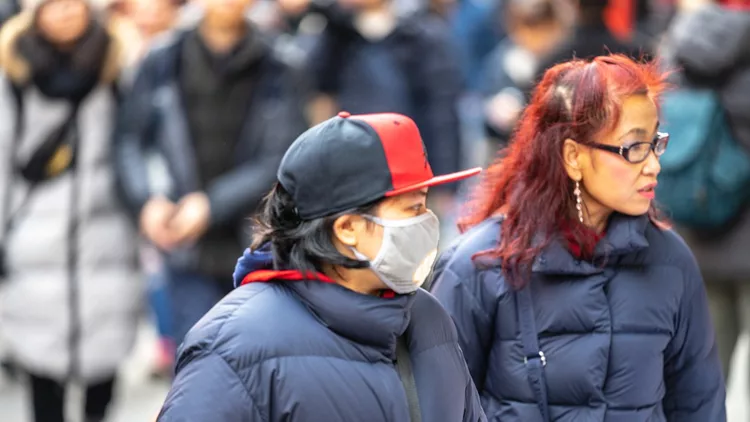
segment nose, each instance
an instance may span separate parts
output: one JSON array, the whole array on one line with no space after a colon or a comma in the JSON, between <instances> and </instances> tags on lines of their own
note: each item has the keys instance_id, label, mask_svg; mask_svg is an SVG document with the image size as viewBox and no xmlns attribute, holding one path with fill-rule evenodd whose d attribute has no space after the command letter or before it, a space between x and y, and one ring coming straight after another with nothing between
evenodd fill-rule
<instances>
[{"instance_id":1,"label":"nose","mask_svg":"<svg viewBox=\"0 0 750 422\"><path fill-rule=\"evenodd\" d=\"M642 171L645 176L655 177L660 173L661 167L659 160L655 153L651 151L648 157L645 161Z\"/></svg>"}]
</instances>

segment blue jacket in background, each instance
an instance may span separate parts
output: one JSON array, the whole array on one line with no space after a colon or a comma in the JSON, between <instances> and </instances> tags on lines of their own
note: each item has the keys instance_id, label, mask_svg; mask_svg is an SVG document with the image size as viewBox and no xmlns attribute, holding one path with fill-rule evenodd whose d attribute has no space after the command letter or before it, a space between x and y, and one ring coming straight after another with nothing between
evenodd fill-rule
<instances>
[{"instance_id":1,"label":"blue jacket in background","mask_svg":"<svg viewBox=\"0 0 750 422\"><path fill-rule=\"evenodd\" d=\"M253 422L257 421L332 422L404 422L410 419L405 391L394 365L396 339L403 333L407 336L423 422L485 421L478 395L457 342L457 334L448 316L433 297L424 291L388 299L356 293L336 284L309 280L244 284L231 293L203 318L187 336L180 350L174 382L158 419L162 422ZM269 264L248 251L239 263L235 278L241 281L249 271Z\"/></svg>"},{"instance_id":2,"label":"blue jacket in background","mask_svg":"<svg viewBox=\"0 0 750 422\"><path fill-rule=\"evenodd\" d=\"M506 36L506 31L502 14L502 0L459 0L450 19L452 37L461 55L460 60L467 87L470 91L478 91L481 87L481 74L485 60L492 51Z\"/></svg>"},{"instance_id":3,"label":"blue jacket in background","mask_svg":"<svg viewBox=\"0 0 750 422\"><path fill-rule=\"evenodd\" d=\"M636 218L616 214L611 219L606 236L597 246L596 257L609 256L604 267L575 259L561 241L553 241L534 262L531 288L540 347L547 359L545 370L552 421L562 422L719 422L726 421L724 384L701 275L690 251L675 233L658 229L645 216ZM494 218L476 227L461 238L439 260L433 293L449 312L457 325L460 342L489 420L507 422L536 422L542 419L527 379L517 321L514 298L498 266L478 270L472 260L472 255L497 246L500 234L500 220Z\"/></svg>"},{"instance_id":4,"label":"blue jacket in background","mask_svg":"<svg viewBox=\"0 0 750 422\"><path fill-rule=\"evenodd\" d=\"M461 169L461 146L459 114L457 108L464 88L458 52L450 37L449 28L445 22L431 15L416 14L401 18L391 33L380 41L367 40L347 21L337 22L329 21L309 59L309 66L318 91L334 97L339 107L353 114L364 114L384 112L396 112L409 116L416 122L427 151L430 164L435 174L448 174ZM440 190L455 190L457 185L447 185L436 188Z\"/></svg>"}]
</instances>

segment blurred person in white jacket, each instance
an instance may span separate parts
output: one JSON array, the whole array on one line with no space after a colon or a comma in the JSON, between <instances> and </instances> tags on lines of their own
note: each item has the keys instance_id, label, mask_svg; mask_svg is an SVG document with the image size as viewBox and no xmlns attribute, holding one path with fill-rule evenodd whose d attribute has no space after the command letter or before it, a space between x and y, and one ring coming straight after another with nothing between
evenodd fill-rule
<instances>
[{"instance_id":1,"label":"blurred person in white jacket","mask_svg":"<svg viewBox=\"0 0 750 422\"><path fill-rule=\"evenodd\" d=\"M142 285L136 266L136 230L118 202L110 151L111 137L118 101L117 82L126 60L127 42L119 25L100 16L104 3L81 0L25 0L23 12L7 22L0 33L0 223L0 242L5 252L3 281L0 285L3 334L10 357L28 375L35 422L63 422L66 386L73 381L85 387L85 416L87 422L102 421L113 395L117 370L134 344L138 314L142 301Z\"/></svg>"}]
</instances>

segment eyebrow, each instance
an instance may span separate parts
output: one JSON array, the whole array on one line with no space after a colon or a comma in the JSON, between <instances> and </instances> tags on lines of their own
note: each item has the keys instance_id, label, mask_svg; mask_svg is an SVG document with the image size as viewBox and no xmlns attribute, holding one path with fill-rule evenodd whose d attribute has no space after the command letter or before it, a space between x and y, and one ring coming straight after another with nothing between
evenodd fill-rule
<instances>
[{"instance_id":1,"label":"eyebrow","mask_svg":"<svg viewBox=\"0 0 750 422\"><path fill-rule=\"evenodd\" d=\"M643 136L647 135L651 132L646 129L642 128L633 128L618 138L621 139L631 134L643 135ZM654 130L654 132L658 131L658 130L660 126L660 121L657 121L656 126Z\"/></svg>"},{"instance_id":2,"label":"eyebrow","mask_svg":"<svg viewBox=\"0 0 750 422\"><path fill-rule=\"evenodd\" d=\"M414 196L414 201L410 200L408 200L408 204L404 206L406 207L404 208L410 208L418 204L415 203L417 202L421 202L421 201L426 199L427 195L427 191L421 190L419 191L415 191L411 194Z\"/></svg>"}]
</instances>

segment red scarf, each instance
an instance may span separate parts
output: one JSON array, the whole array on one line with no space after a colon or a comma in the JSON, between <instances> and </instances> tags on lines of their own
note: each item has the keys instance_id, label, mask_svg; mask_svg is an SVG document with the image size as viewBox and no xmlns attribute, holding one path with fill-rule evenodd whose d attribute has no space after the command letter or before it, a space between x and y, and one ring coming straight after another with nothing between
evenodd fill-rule
<instances>
[{"instance_id":1,"label":"red scarf","mask_svg":"<svg viewBox=\"0 0 750 422\"><path fill-rule=\"evenodd\" d=\"M592 258L594 252L594 248L605 236L605 232L599 233L586 227L583 230L584 235L592 238L596 241L593 242L590 250L582 250L582 245L578 243L575 237L572 224L571 222L562 222L560 226L561 231L567 243L568 248L573 256L579 259Z\"/></svg>"},{"instance_id":2,"label":"red scarf","mask_svg":"<svg viewBox=\"0 0 750 422\"><path fill-rule=\"evenodd\" d=\"M241 285L257 282L286 281L297 281L316 280L325 283L334 283L336 282L320 272L313 273L303 273L302 271L292 270L285 270L281 271L271 270L259 270L247 274L243 279ZM380 296L383 298L394 298L396 293L391 290L384 290Z\"/></svg>"}]
</instances>

